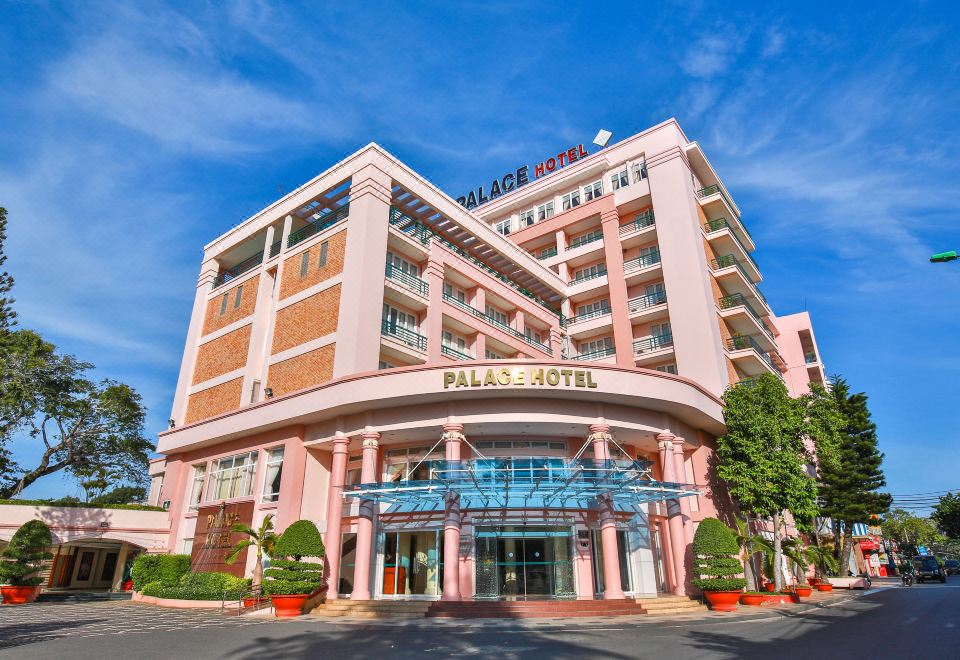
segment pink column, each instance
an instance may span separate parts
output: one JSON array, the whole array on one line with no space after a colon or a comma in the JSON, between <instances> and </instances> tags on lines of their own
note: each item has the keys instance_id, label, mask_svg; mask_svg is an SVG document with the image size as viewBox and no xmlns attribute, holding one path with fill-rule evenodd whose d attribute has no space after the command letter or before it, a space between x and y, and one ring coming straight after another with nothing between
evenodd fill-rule
<instances>
[{"instance_id":1,"label":"pink column","mask_svg":"<svg viewBox=\"0 0 960 660\"><path fill-rule=\"evenodd\" d=\"M429 303L426 314L421 323L421 333L427 337L427 348L428 362L432 363L442 361L442 327L444 267L440 261L430 258L423 272L429 286Z\"/></svg>"},{"instance_id":2,"label":"pink column","mask_svg":"<svg viewBox=\"0 0 960 660\"><path fill-rule=\"evenodd\" d=\"M460 547L461 515L459 501L459 496L455 493L448 493L445 502L443 561L444 574L443 583L442 601L458 601L462 599L460 588ZM462 432L463 426L450 419L443 426L443 438L445 442L445 458L449 461L460 461L461 442L465 439Z\"/></svg>"},{"instance_id":3,"label":"pink column","mask_svg":"<svg viewBox=\"0 0 960 660\"><path fill-rule=\"evenodd\" d=\"M327 598L332 600L337 598L339 578L339 569L341 549L341 525L343 501L342 493L345 480L349 438L338 430L332 442L333 448L333 454L329 481L327 509L327 523L324 541L326 552L328 593Z\"/></svg>"},{"instance_id":4,"label":"pink column","mask_svg":"<svg viewBox=\"0 0 960 660\"><path fill-rule=\"evenodd\" d=\"M686 470L684 463L684 458L683 447L685 440L681 437L675 437L672 442L673 456L675 479L678 483L687 484ZM690 502L688 497L680 497L679 502L684 532L684 539L687 544L692 544L693 538L693 531Z\"/></svg>"},{"instance_id":5,"label":"pink column","mask_svg":"<svg viewBox=\"0 0 960 660\"><path fill-rule=\"evenodd\" d=\"M354 587L351 597L352 601L369 600L371 596L369 584L371 565L374 520L376 503L366 499L361 501L357 529L354 580ZM372 483L376 481L376 464L380 434L368 427L361 434L363 441L361 479L361 483Z\"/></svg>"},{"instance_id":6,"label":"pink column","mask_svg":"<svg viewBox=\"0 0 960 660\"><path fill-rule=\"evenodd\" d=\"M685 562L686 548L682 519L677 501L673 499L667 501L668 521L668 530L673 568L673 590L676 595L685 595L686 573L686 566ZM673 454L673 434L666 431L657 436L663 479L668 482L676 482Z\"/></svg>"},{"instance_id":7,"label":"pink column","mask_svg":"<svg viewBox=\"0 0 960 660\"><path fill-rule=\"evenodd\" d=\"M625 595L622 589L615 516L612 497L608 494L604 494L600 499L599 515L602 544L602 557L604 573L604 599L624 599ZM609 454L610 426L604 423L598 423L590 426L590 439L593 445L595 459L599 461L609 460Z\"/></svg>"}]
</instances>

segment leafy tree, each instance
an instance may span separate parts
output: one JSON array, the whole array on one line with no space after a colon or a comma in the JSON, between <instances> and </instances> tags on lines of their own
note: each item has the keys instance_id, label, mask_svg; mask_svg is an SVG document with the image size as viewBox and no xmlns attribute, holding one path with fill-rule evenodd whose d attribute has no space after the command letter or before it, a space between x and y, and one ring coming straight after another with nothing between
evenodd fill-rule
<instances>
[{"instance_id":1,"label":"leafy tree","mask_svg":"<svg viewBox=\"0 0 960 660\"><path fill-rule=\"evenodd\" d=\"M937 529L933 521L927 518L921 518L901 508L895 508L888 513L881 523L881 528L885 537L894 539L904 554L915 554L917 547L922 545L927 546L944 542L945 538Z\"/></svg>"},{"instance_id":2,"label":"leafy tree","mask_svg":"<svg viewBox=\"0 0 960 660\"><path fill-rule=\"evenodd\" d=\"M828 394L833 400L843 419L843 424L840 430L841 441L834 461L821 463L819 473L819 492L822 512L836 521L842 522L844 529L848 531L842 544L840 566L848 566L853 541L849 532L857 522L866 522L871 514L884 514L889 508L892 499L889 494L877 492L886 484L881 465L884 455L879 451L876 428L867 405L868 396L863 393L852 393L846 380L839 376L834 378L832 387Z\"/></svg>"},{"instance_id":3,"label":"leafy tree","mask_svg":"<svg viewBox=\"0 0 960 660\"><path fill-rule=\"evenodd\" d=\"M782 563L781 533L784 512L791 511L797 520L812 519L818 512L816 504L816 483L806 470L806 465L814 460L804 441L812 430L809 420L808 400L790 398L784 383L772 374L764 374L749 384L739 384L724 393L724 417L728 432L718 439L718 476L726 481L730 492L744 510L754 515L773 518L774 564L778 566ZM774 571L776 590L783 588L781 571Z\"/></svg>"},{"instance_id":4,"label":"leafy tree","mask_svg":"<svg viewBox=\"0 0 960 660\"><path fill-rule=\"evenodd\" d=\"M44 522L34 519L23 524L14 534L9 544L0 555L8 561L0 561L0 583L5 583L14 586L35 586L41 584L42 579L36 575L40 568L41 562L53 556L49 551L51 544L51 534L49 528Z\"/></svg>"},{"instance_id":5,"label":"leafy tree","mask_svg":"<svg viewBox=\"0 0 960 660\"><path fill-rule=\"evenodd\" d=\"M89 504L100 505L107 505L137 503L141 503L146 500L147 494L145 487L127 486L118 486L109 491L91 499Z\"/></svg>"},{"instance_id":6,"label":"leafy tree","mask_svg":"<svg viewBox=\"0 0 960 660\"><path fill-rule=\"evenodd\" d=\"M949 493L939 498L939 503L933 508L932 518L941 532L951 539L960 539L960 495L956 495Z\"/></svg>"},{"instance_id":7,"label":"leafy tree","mask_svg":"<svg viewBox=\"0 0 960 660\"><path fill-rule=\"evenodd\" d=\"M140 395L127 385L111 380L94 381L87 376L93 366L68 355L62 355L35 333L22 329L11 334L0 368L3 378L0 382L0 445L18 430L43 443L43 453L34 466L22 467L11 461L0 463L0 500L15 496L38 479L65 469L77 476L96 474L99 469L137 485L146 484L149 451L153 448L143 431L145 412Z\"/></svg>"},{"instance_id":8,"label":"leafy tree","mask_svg":"<svg viewBox=\"0 0 960 660\"><path fill-rule=\"evenodd\" d=\"M14 299L10 295L14 282L13 278L5 269L0 271L0 334L8 332L16 323L16 314L13 308ZM4 248L6 238L7 218L7 210L0 206L0 270L4 266L7 259Z\"/></svg>"},{"instance_id":9,"label":"leafy tree","mask_svg":"<svg viewBox=\"0 0 960 660\"><path fill-rule=\"evenodd\" d=\"M274 550L278 537L273 531L273 515L269 514L264 517L257 531L247 525L240 523L233 525L232 531L242 533L250 537L238 541L225 558L226 563L233 564L244 550L250 547L256 547L256 560L252 577L252 589L257 592L262 581L263 573L263 556L265 552L269 556Z\"/></svg>"},{"instance_id":10,"label":"leafy tree","mask_svg":"<svg viewBox=\"0 0 960 660\"><path fill-rule=\"evenodd\" d=\"M705 518L699 525L695 533L692 545L694 585L704 591L734 591L742 589L746 583L745 579L736 577L744 569L736 557L740 550L734 533L717 518Z\"/></svg>"}]
</instances>

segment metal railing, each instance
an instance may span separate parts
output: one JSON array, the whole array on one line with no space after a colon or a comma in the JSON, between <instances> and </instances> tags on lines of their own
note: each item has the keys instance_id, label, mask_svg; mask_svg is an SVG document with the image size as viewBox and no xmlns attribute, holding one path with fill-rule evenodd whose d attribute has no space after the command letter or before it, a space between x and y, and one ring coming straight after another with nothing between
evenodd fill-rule
<instances>
[{"instance_id":1,"label":"metal railing","mask_svg":"<svg viewBox=\"0 0 960 660\"><path fill-rule=\"evenodd\" d=\"M582 282L594 279L607 275L607 270L605 266L603 266L598 268L595 272L585 274L577 278L570 280L568 284L572 286L573 285L578 284Z\"/></svg>"},{"instance_id":2,"label":"metal railing","mask_svg":"<svg viewBox=\"0 0 960 660\"><path fill-rule=\"evenodd\" d=\"M625 234L651 226L655 224L655 218L653 210L647 210L637 214L637 215L633 221L620 226L619 231L621 236Z\"/></svg>"},{"instance_id":3,"label":"metal railing","mask_svg":"<svg viewBox=\"0 0 960 660\"><path fill-rule=\"evenodd\" d=\"M662 304L666 302L666 291L659 291L654 293L642 296L628 300L628 313L631 314L652 307Z\"/></svg>"},{"instance_id":4,"label":"metal railing","mask_svg":"<svg viewBox=\"0 0 960 660\"><path fill-rule=\"evenodd\" d=\"M608 305L588 312L584 312L572 317L568 317L565 321L564 327L569 327L570 325L590 319L612 314L611 313L611 309Z\"/></svg>"},{"instance_id":5,"label":"metal railing","mask_svg":"<svg viewBox=\"0 0 960 660\"><path fill-rule=\"evenodd\" d=\"M754 267L759 271L758 265L749 251L736 234L734 226L725 218L715 218L704 223L704 230L708 235L724 229L729 229L730 234Z\"/></svg>"},{"instance_id":6,"label":"metal railing","mask_svg":"<svg viewBox=\"0 0 960 660\"><path fill-rule=\"evenodd\" d=\"M441 349L442 354L455 359L462 360L473 360L475 357L456 348L447 344L442 344Z\"/></svg>"},{"instance_id":7,"label":"metal railing","mask_svg":"<svg viewBox=\"0 0 960 660\"><path fill-rule=\"evenodd\" d=\"M386 264L385 274L387 278L393 280L418 293L423 296L429 296L429 287L428 282L418 277L403 271L390 262Z\"/></svg>"},{"instance_id":8,"label":"metal railing","mask_svg":"<svg viewBox=\"0 0 960 660\"><path fill-rule=\"evenodd\" d=\"M606 347L604 348L578 354L564 359L587 361L602 359L608 357L614 356L616 352L615 347Z\"/></svg>"},{"instance_id":9,"label":"metal railing","mask_svg":"<svg viewBox=\"0 0 960 660\"><path fill-rule=\"evenodd\" d=\"M381 326L381 334L398 340L403 343L423 351L427 350L427 338L423 335L395 323L387 319L383 319Z\"/></svg>"},{"instance_id":10,"label":"metal railing","mask_svg":"<svg viewBox=\"0 0 960 660\"><path fill-rule=\"evenodd\" d=\"M280 253L282 245L282 240L273 243L270 247L269 252L269 257L267 258L272 258L276 256Z\"/></svg>"},{"instance_id":11,"label":"metal railing","mask_svg":"<svg viewBox=\"0 0 960 660\"><path fill-rule=\"evenodd\" d=\"M602 240L602 230L596 230L592 232L575 238L570 241L568 249L571 250L590 243Z\"/></svg>"},{"instance_id":12,"label":"metal railing","mask_svg":"<svg viewBox=\"0 0 960 660\"><path fill-rule=\"evenodd\" d=\"M288 237L287 248L291 247L338 223L346 218L349 212L349 202L338 209L323 216L296 231L291 233Z\"/></svg>"},{"instance_id":13,"label":"metal railing","mask_svg":"<svg viewBox=\"0 0 960 660\"><path fill-rule=\"evenodd\" d=\"M730 338L725 341L725 346L726 350L731 352L743 350L753 350L771 369L775 373L780 375L780 371L776 367L770 354L765 351L761 347L752 336L744 335L739 335Z\"/></svg>"},{"instance_id":14,"label":"metal railing","mask_svg":"<svg viewBox=\"0 0 960 660\"><path fill-rule=\"evenodd\" d=\"M749 303L744 295L740 293L736 293L722 297L718 301L718 306L722 309L729 309L740 306L745 307L748 311L762 327L771 340L773 340L773 333L767 324L763 321L761 316Z\"/></svg>"},{"instance_id":15,"label":"metal railing","mask_svg":"<svg viewBox=\"0 0 960 660\"><path fill-rule=\"evenodd\" d=\"M263 252L261 251L229 269L218 274L215 279L212 288L216 288L226 283L255 268L261 264L263 260Z\"/></svg>"},{"instance_id":16,"label":"metal railing","mask_svg":"<svg viewBox=\"0 0 960 660\"><path fill-rule=\"evenodd\" d=\"M738 209L729 198L723 189L718 184L713 184L700 189L696 193L698 198L703 198L719 193L722 198L726 201L731 210L737 213ZM752 238L752 236L741 220L741 225L745 233Z\"/></svg>"},{"instance_id":17,"label":"metal railing","mask_svg":"<svg viewBox=\"0 0 960 660\"><path fill-rule=\"evenodd\" d=\"M400 231L416 238L426 245L432 238L448 249L476 265L492 276L501 281L553 314L561 317L560 311L553 308L544 300L531 291L523 287L481 260L475 257L464 249L404 213L395 207L391 207L389 223Z\"/></svg>"},{"instance_id":18,"label":"metal railing","mask_svg":"<svg viewBox=\"0 0 960 660\"><path fill-rule=\"evenodd\" d=\"M555 256L559 253L557 247L551 247L553 248L548 248L541 251L537 259L544 260Z\"/></svg>"},{"instance_id":19,"label":"metal railing","mask_svg":"<svg viewBox=\"0 0 960 660\"><path fill-rule=\"evenodd\" d=\"M647 254L624 262L624 271L627 272L633 270L649 267L661 262L661 257L658 248Z\"/></svg>"},{"instance_id":20,"label":"metal railing","mask_svg":"<svg viewBox=\"0 0 960 660\"><path fill-rule=\"evenodd\" d=\"M673 341L672 333L658 335L654 335L650 337L634 341L633 346L635 355L640 355L672 347L674 342Z\"/></svg>"},{"instance_id":21,"label":"metal railing","mask_svg":"<svg viewBox=\"0 0 960 660\"><path fill-rule=\"evenodd\" d=\"M715 271L734 266L738 269L750 286L753 291L762 302L769 308L769 304L739 260L732 254L723 255L711 260L711 268Z\"/></svg>"},{"instance_id":22,"label":"metal railing","mask_svg":"<svg viewBox=\"0 0 960 660\"><path fill-rule=\"evenodd\" d=\"M549 347L533 338L528 336L492 317L484 312L457 298L446 293L442 293L443 300L476 317L487 322L508 334L538 348L548 354L551 354Z\"/></svg>"}]
</instances>

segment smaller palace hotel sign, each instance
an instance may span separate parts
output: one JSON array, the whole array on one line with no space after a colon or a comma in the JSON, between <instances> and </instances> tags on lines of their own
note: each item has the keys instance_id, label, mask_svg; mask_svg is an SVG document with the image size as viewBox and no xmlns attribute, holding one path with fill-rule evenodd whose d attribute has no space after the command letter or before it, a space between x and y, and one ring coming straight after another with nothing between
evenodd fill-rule
<instances>
[{"instance_id":1,"label":"smaller palace hotel sign","mask_svg":"<svg viewBox=\"0 0 960 660\"><path fill-rule=\"evenodd\" d=\"M524 185L529 183L529 166L525 165L491 182L488 196L485 192L485 188L481 186L465 195L457 198L458 203L468 209L474 208ZM588 155L583 144L579 144L541 162L534 166L534 180L583 158Z\"/></svg>"},{"instance_id":2,"label":"smaller palace hotel sign","mask_svg":"<svg viewBox=\"0 0 960 660\"><path fill-rule=\"evenodd\" d=\"M517 368L511 369L507 368L491 369L478 369L451 371L443 372L444 389L466 387L471 388L493 386L543 386L554 387L562 385L567 387L596 388L597 384L593 379L593 373L589 370L561 369L545 369L541 368L527 369Z\"/></svg>"}]
</instances>

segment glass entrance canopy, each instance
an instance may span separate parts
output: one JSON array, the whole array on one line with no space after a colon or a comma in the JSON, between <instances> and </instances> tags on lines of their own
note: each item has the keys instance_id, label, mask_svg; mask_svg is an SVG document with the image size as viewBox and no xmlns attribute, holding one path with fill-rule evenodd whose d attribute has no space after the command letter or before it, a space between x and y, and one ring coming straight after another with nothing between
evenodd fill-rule
<instances>
[{"instance_id":1,"label":"glass entrance canopy","mask_svg":"<svg viewBox=\"0 0 960 660\"><path fill-rule=\"evenodd\" d=\"M442 511L448 495L458 495L461 509L479 510L502 509L589 509L598 507L598 496L609 494L617 510L634 512L635 505L699 494L697 487L683 484L656 481L652 477L652 463L648 461L510 457L506 458L483 458L455 461L428 461L430 479L371 483L345 487L344 496L378 501L390 505L385 513Z\"/></svg>"}]
</instances>

